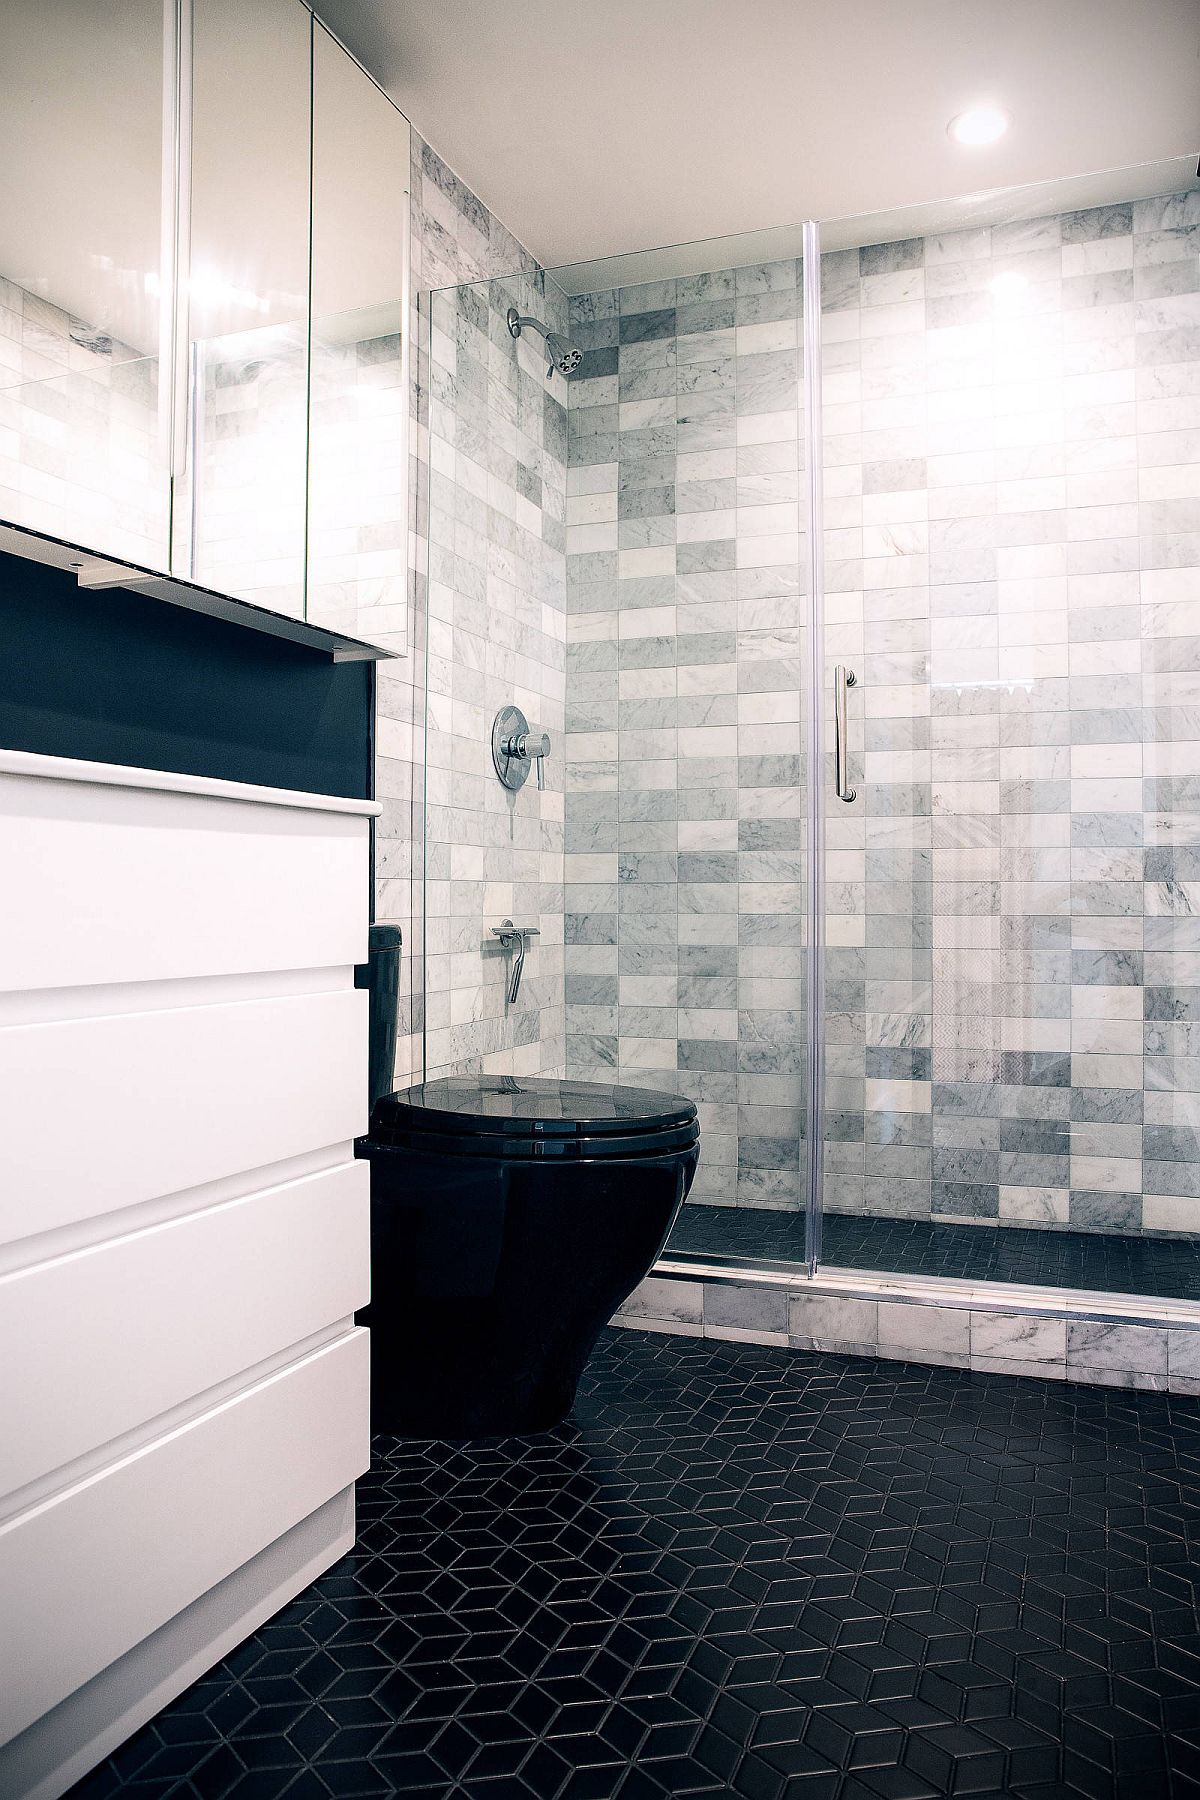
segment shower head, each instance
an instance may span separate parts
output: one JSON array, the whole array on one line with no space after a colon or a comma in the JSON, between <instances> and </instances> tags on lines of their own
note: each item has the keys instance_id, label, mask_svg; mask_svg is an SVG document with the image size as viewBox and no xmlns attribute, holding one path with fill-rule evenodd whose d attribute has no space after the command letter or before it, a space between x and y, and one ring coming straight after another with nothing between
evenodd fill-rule
<instances>
[{"instance_id":1,"label":"shower head","mask_svg":"<svg viewBox=\"0 0 1200 1800\"><path fill-rule=\"evenodd\" d=\"M515 339L521 336L523 328L530 327L543 337L547 356L547 377L556 369L565 376L570 375L582 362L582 352L559 333L553 332L534 318L520 315L515 307L510 307L507 314L507 324L511 336Z\"/></svg>"}]
</instances>

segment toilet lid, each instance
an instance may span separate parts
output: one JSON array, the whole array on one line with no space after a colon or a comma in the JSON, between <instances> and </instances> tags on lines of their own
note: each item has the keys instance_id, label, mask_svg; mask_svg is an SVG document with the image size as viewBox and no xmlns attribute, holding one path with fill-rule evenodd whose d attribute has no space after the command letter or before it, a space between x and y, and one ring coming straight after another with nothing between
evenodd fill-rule
<instances>
[{"instance_id":1,"label":"toilet lid","mask_svg":"<svg viewBox=\"0 0 1200 1800\"><path fill-rule=\"evenodd\" d=\"M372 1116L370 1137L386 1141L398 1132L409 1139L416 1134L489 1139L500 1149L500 1141L515 1148L536 1139L545 1143L575 1140L639 1139L695 1129L696 1105L684 1097L625 1086L538 1077L459 1076L442 1078L398 1091L377 1101Z\"/></svg>"}]
</instances>

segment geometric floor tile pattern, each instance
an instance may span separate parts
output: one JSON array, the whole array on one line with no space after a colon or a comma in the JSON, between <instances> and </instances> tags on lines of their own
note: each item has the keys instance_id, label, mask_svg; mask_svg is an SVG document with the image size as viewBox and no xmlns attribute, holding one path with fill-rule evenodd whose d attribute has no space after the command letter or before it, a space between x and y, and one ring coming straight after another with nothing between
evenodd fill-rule
<instances>
[{"instance_id":1,"label":"geometric floor tile pattern","mask_svg":"<svg viewBox=\"0 0 1200 1800\"><path fill-rule=\"evenodd\" d=\"M326 1800L326 1796L464 1796L471 1800L661 1800L661 1796L734 1795L749 1800L915 1800L944 1794L1058 1800L1060 1796L1200 1796L1200 1400L618 1330L605 1333L587 1369L572 1422L545 1435L454 1444L379 1439L373 1473L359 1486L361 1538L355 1551L73 1790L74 1800L120 1795L198 1800Z\"/></svg>"},{"instance_id":2,"label":"geometric floor tile pattern","mask_svg":"<svg viewBox=\"0 0 1200 1800\"><path fill-rule=\"evenodd\" d=\"M1155 1238L1086 1232L966 1225L943 1221L892 1219L826 1212L822 1223L822 1268L855 1269L956 1279L1082 1289L1103 1294L1200 1299L1200 1236ZM666 1255L732 1256L788 1263L806 1260L804 1211L694 1204L683 1207L669 1238Z\"/></svg>"}]
</instances>

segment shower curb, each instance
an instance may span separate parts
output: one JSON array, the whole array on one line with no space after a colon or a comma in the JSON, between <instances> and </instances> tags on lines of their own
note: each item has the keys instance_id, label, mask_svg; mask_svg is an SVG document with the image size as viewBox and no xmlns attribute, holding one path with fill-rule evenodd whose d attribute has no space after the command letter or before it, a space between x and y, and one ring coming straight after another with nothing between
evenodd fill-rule
<instances>
[{"instance_id":1,"label":"shower curb","mask_svg":"<svg viewBox=\"0 0 1200 1800\"><path fill-rule=\"evenodd\" d=\"M1139 1390L1200 1396L1200 1302L889 1275L830 1268L810 1277L795 1269L663 1258L619 1311L612 1323L624 1327L802 1350L813 1350Z\"/></svg>"}]
</instances>

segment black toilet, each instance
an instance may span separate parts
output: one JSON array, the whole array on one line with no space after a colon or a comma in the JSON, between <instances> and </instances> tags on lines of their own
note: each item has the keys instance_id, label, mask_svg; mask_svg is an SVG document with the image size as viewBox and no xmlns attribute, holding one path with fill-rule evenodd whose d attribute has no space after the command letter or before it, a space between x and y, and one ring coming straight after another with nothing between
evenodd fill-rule
<instances>
[{"instance_id":1,"label":"black toilet","mask_svg":"<svg viewBox=\"0 0 1200 1800\"><path fill-rule=\"evenodd\" d=\"M673 1095L579 1081L481 1076L444 1078L384 1096L374 1104L369 1135L356 1148L371 1164L372 1302L360 1317L372 1330L372 1419L374 1429L395 1434L459 1438L543 1430L563 1420L572 1403L580 1373L599 1331L652 1266L690 1189L700 1153L696 1105Z\"/></svg>"}]
</instances>

